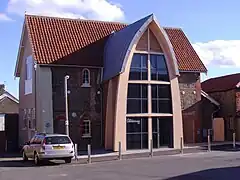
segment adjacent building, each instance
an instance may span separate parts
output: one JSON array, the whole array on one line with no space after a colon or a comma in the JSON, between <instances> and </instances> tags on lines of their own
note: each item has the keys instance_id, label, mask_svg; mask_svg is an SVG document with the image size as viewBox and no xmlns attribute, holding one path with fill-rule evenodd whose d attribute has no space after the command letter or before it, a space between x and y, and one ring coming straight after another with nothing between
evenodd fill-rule
<instances>
[{"instance_id":1,"label":"adjacent building","mask_svg":"<svg viewBox=\"0 0 240 180\"><path fill-rule=\"evenodd\" d=\"M238 74L232 74L209 79L203 82L202 83L202 89L206 92L217 101L219 102L220 106L219 105L219 110L215 113L215 117L219 117L223 118L224 122L224 138L227 142L228 141L232 140L233 134L235 131L236 133L236 137L238 141L240 138L240 93L239 89L240 85L240 73L236 73ZM209 109L209 105L204 108Z\"/></svg>"},{"instance_id":2,"label":"adjacent building","mask_svg":"<svg viewBox=\"0 0 240 180\"><path fill-rule=\"evenodd\" d=\"M18 119L19 103L18 99L11 94L5 89L5 85L4 84L0 84L0 153L2 153L6 151L16 151L18 148Z\"/></svg>"},{"instance_id":3,"label":"adjacent building","mask_svg":"<svg viewBox=\"0 0 240 180\"><path fill-rule=\"evenodd\" d=\"M201 100L201 92L200 73L207 73L206 68L194 50L181 28L165 28L161 26L154 15L147 16L131 24L86 20L48 17L31 15L25 15L20 45L16 65L15 76L20 78L19 89L20 107L19 111L20 115L20 144L29 139L37 130L49 133L65 133L65 118L64 77L69 74L68 87L68 97L70 128L70 135L74 142L78 144L80 149L86 149L88 143L94 148L103 148L117 151L119 141L122 145L122 150L137 149L148 149L152 139L154 148L167 147L180 148L180 140L183 135L183 118L188 123L188 116L181 113Z\"/></svg>"}]
</instances>

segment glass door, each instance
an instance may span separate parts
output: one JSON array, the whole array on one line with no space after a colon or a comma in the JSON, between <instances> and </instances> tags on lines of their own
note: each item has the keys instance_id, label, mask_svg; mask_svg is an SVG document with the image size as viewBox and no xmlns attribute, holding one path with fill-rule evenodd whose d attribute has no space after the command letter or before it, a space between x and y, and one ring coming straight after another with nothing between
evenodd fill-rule
<instances>
[{"instance_id":1,"label":"glass door","mask_svg":"<svg viewBox=\"0 0 240 180\"><path fill-rule=\"evenodd\" d=\"M172 117L162 117L158 118L152 118L152 132L153 144L153 148L168 147L172 147L173 143L173 130Z\"/></svg>"}]
</instances>

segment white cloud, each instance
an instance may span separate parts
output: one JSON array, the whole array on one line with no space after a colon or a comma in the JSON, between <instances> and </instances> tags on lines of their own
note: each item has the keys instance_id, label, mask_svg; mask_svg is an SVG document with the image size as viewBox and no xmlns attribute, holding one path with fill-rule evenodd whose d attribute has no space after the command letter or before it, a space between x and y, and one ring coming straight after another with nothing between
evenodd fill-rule
<instances>
[{"instance_id":1,"label":"white cloud","mask_svg":"<svg viewBox=\"0 0 240 180\"><path fill-rule=\"evenodd\" d=\"M5 14L1 13L0 14L0 21L12 21L12 19Z\"/></svg>"},{"instance_id":2,"label":"white cloud","mask_svg":"<svg viewBox=\"0 0 240 180\"><path fill-rule=\"evenodd\" d=\"M7 10L7 12L23 16L25 12L29 14L37 14L42 15L62 17L75 18L83 18L101 20L111 21L118 20L122 20L124 17L124 13L120 5L115 3L110 2L107 0L9 0Z\"/></svg>"},{"instance_id":3,"label":"white cloud","mask_svg":"<svg viewBox=\"0 0 240 180\"><path fill-rule=\"evenodd\" d=\"M215 41L211 41L203 43L199 42L200 43L194 43L193 46L196 51L205 65L213 65L221 67L240 67L240 40L213 40Z\"/></svg>"}]
</instances>

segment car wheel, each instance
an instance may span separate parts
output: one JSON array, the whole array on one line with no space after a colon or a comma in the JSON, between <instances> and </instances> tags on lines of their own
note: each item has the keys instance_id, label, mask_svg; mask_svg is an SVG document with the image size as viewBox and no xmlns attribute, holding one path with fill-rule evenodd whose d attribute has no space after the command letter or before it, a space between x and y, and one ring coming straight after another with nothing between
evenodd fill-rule
<instances>
[{"instance_id":1,"label":"car wheel","mask_svg":"<svg viewBox=\"0 0 240 180\"><path fill-rule=\"evenodd\" d=\"M38 157L37 153L34 153L34 164L38 166L40 163L39 157Z\"/></svg>"},{"instance_id":2,"label":"car wheel","mask_svg":"<svg viewBox=\"0 0 240 180\"><path fill-rule=\"evenodd\" d=\"M24 162L28 161L28 158L25 153L23 149L22 156Z\"/></svg>"},{"instance_id":3,"label":"car wheel","mask_svg":"<svg viewBox=\"0 0 240 180\"><path fill-rule=\"evenodd\" d=\"M65 161L65 163L71 163L72 158L66 158Z\"/></svg>"}]
</instances>

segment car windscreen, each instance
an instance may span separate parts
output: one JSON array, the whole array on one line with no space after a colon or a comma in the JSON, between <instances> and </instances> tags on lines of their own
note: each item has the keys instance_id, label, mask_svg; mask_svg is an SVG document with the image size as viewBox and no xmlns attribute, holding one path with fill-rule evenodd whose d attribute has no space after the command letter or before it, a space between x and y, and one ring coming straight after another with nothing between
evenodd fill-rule
<instances>
[{"instance_id":1,"label":"car windscreen","mask_svg":"<svg viewBox=\"0 0 240 180\"><path fill-rule=\"evenodd\" d=\"M45 144L49 145L52 144L70 144L71 142L69 138L70 137L64 136L52 136L50 137L46 137L45 140Z\"/></svg>"}]
</instances>

